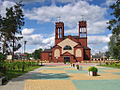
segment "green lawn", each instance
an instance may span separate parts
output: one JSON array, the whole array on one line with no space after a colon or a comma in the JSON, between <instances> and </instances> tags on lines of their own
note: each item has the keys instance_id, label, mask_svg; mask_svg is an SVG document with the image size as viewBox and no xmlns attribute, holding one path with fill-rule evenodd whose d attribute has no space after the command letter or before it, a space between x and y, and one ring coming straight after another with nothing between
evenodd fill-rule
<instances>
[{"instance_id":1,"label":"green lawn","mask_svg":"<svg viewBox=\"0 0 120 90\"><path fill-rule=\"evenodd\" d=\"M5 74L8 78L8 80L12 80L10 79L15 78L21 75L33 70L38 68L42 66L33 66L29 67L27 70L26 68L24 72L21 71L23 70L12 70L6 71L6 74Z\"/></svg>"},{"instance_id":2,"label":"green lawn","mask_svg":"<svg viewBox=\"0 0 120 90\"><path fill-rule=\"evenodd\" d=\"M115 68L119 68L120 70L120 66L116 66L115 64L111 65L97 65L99 66L108 67Z\"/></svg>"}]
</instances>

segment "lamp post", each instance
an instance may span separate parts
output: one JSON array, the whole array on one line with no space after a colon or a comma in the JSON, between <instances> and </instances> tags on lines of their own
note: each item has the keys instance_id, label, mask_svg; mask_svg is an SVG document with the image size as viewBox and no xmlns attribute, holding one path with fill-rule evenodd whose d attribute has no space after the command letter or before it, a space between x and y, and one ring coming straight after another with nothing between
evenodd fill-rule
<instances>
[{"instance_id":1,"label":"lamp post","mask_svg":"<svg viewBox=\"0 0 120 90\"><path fill-rule=\"evenodd\" d=\"M25 51L26 47L25 48L27 41L25 39L24 44L24 53L25 55Z\"/></svg>"},{"instance_id":2,"label":"lamp post","mask_svg":"<svg viewBox=\"0 0 120 90\"><path fill-rule=\"evenodd\" d=\"M24 72L24 67L25 69L24 63L25 65L24 61L25 57L23 60L22 72ZM25 53L25 46L27 42L25 39L24 44L24 55Z\"/></svg>"}]
</instances>

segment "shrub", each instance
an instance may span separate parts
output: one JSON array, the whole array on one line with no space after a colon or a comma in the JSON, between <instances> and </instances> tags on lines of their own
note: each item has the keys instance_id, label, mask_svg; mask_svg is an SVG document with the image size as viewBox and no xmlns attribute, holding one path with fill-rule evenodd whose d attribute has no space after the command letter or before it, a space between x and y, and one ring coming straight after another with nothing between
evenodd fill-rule
<instances>
[{"instance_id":1,"label":"shrub","mask_svg":"<svg viewBox=\"0 0 120 90\"><path fill-rule=\"evenodd\" d=\"M0 52L0 62L5 60L6 59L6 55Z\"/></svg>"},{"instance_id":2,"label":"shrub","mask_svg":"<svg viewBox=\"0 0 120 90\"><path fill-rule=\"evenodd\" d=\"M64 59L64 64L66 64L66 61Z\"/></svg>"},{"instance_id":3,"label":"shrub","mask_svg":"<svg viewBox=\"0 0 120 90\"><path fill-rule=\"evenodd\" d=\"M78 64L76 65L77 69L79 69L79 65Z\"/></svg>"},{"instance_id":4,"label":"shrub","mask_svg":"<svg viewBox=\"0 0 120 90\"><path fill-rule=\"evenodd\" d=\"M118 63L117 66L120 66L120 63Z\"/></svg>"},{"instance_id":5,"label":"shrub","mask_svg":"<svg viewBox=\"0 0 120 90\"><path fill-rule=\"evenodd\" d=\"M98 72L98 69L95 67L91 67L87 70L89 71L96 72Z\"/></svg>"},{"instance_id":6,"label":"shrub","mask_svg":"<svg viewBox=\"0 0 120 90\"><path fill-rule=\"evenodd\" d=\"M76 66L77 67L79 67L78 63Z\"/></svg>"},{"instance_id":7,"label":"shrub","mask_svg":"<svg viewBox=\"0 0 120 90\"><path fill-rule=\"evenodd\" d=\"M107 62L104 64L109 65L109 63Z\"/></svg>"},{"instance_id":8,"label":"shrub","mask_svg":"<svg viewBox=\"0 0 120 90\"><path fill-rule=\"evenodd\" d=\"M70 63L68 60L66 63Z\"/></svg>"}]
</instances>

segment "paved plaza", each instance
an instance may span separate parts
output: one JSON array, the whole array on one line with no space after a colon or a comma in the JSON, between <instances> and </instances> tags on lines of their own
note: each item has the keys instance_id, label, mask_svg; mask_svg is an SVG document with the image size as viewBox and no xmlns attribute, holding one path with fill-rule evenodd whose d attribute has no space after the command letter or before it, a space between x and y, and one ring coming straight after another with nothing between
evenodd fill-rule
<instances>
[{"instance_id":1,"label":"paved plaza","mask_svg":"<svg viewBox=\"0 0 120 90\"><path fill-rule=\"evenodd\" d=\"M7 85L1 86L0 85L0 90L120 90L120 69L117 69L105 67L96 66L98 69L98 76L88 76L88 68L91 66L95 66L95 64L80 64L80 65L82 68L82 70L77 70L76 68L72 67L68 64L64 65L66 64L57 63L59 64L49 63L51 64L47 64L43 67L30 72L19 77L11 80Z\"/></svg>"}]
</instances>

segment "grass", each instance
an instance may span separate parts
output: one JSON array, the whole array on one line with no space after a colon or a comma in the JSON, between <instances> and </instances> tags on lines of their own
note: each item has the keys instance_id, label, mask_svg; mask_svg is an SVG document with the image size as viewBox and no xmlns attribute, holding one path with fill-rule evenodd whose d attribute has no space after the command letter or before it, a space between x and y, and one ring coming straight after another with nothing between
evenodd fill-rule
<instances>
[{"instance_id":1,"label":"grass","mask_svg":"<svg viewBox=\"0 0 120 90\"><path fill-rule=\"evenodd\" d=\"M120 70L120 66L117 66L114 64L110 65L97 65L99 66L108 67L115 68L119 68Z\"/></svg>"},{"instance_id":2,"label":"grass","mask_svg":"<svg viewBox=\"0 0 120 90\"><path fill-rule=\"evenodd\" d=\"M27 70L26 68L24 72L21 71L23 70L12 70L6 71L6 74L5 74L8 78L8 80L12 80L10 79L15 78L28 72L38 68L42 66L33 66L29 67Z\"/></svg>"}]
</instances>

